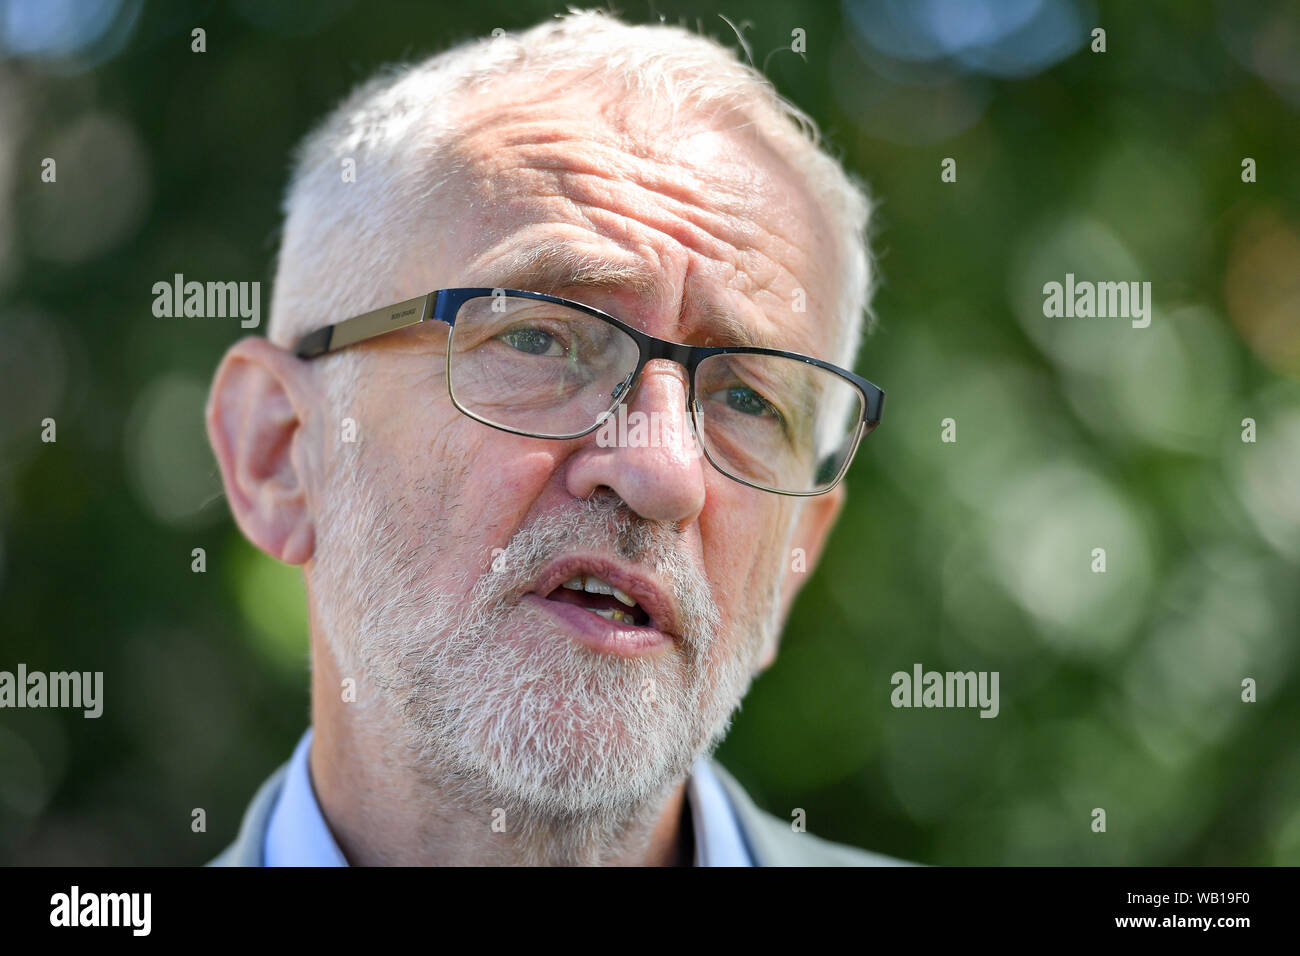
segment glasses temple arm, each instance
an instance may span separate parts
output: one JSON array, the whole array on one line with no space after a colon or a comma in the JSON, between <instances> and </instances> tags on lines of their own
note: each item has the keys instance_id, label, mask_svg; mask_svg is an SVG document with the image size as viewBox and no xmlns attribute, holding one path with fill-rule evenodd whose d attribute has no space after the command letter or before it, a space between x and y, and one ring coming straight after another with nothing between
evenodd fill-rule
<instances>
[{"instance_id":1,"label":"glasses temple arm","mask_svg":"<svg viewBox=\"0 0 1300 956\"><path fill-rule=\"evenodd\" d=\"M432 293L416 297L356 316L311 332L298 340L294 347L295 354L300 358L311 358L334 351L367 339L419 323L432 313L432 309L437 293Z\"/></svg>"}]
</instances>

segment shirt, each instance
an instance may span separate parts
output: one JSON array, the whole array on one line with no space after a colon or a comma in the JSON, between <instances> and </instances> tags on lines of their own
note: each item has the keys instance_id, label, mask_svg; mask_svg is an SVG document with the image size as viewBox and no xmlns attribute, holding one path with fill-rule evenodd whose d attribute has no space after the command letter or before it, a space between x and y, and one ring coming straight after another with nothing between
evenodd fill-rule
<instances>
[{"instance_id":1,"label":"shirt","mask_svg":"<svg viewBox=\"0 0 1300 956\"><path fill-rule=\"evenodd\" d=\"M308 758L313 731L309 726L296 746L288 768L283 786L267 824L264 864L268 866L348 866L323 816L311 782ZM749 867L754 865L730 800L706 758L701 757L694 763L688 783L686 798L691 811L695 848L694 865L702 867L739 866Z\"/></svg>"}]
</instances>

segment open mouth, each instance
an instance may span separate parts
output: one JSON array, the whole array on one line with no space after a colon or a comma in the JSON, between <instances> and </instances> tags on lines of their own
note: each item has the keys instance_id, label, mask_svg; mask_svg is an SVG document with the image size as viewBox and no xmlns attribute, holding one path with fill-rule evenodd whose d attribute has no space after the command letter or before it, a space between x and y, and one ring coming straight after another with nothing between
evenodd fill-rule
<instances>
[{"instance_id":1,"label":"open mouth","mask_svg":"<svg viewBox=\"0 0 1300 956\"><path fill-rule=\"evenodd\" d=\"M634 599L624 592L594 575L580 573L559 585L547 595L545 599L575 605L610 621L637 626L651 626L651 618Z\"/></svg>"}]
</instances>

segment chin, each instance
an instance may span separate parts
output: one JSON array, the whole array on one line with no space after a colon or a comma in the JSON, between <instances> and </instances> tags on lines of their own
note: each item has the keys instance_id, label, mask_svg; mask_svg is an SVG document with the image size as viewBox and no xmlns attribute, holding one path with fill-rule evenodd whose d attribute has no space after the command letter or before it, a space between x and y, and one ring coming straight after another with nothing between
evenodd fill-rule
<instances>
[{"instance_id":1,"label":"chin","mask_svg":"<svg viewBox=\"0 0 1300 956\"><path fill-rule=\"evenodd\" d=\"M567 816L625 812L656 798L685 776L701 744L697 709L681 707L681 691L670 704L662 698L652 704L641 699L641 681L616 681L614 686L603 686L598 678L572 694L572 687L556 687L543 672L523 681L509 680L491 687L482 682L454 707L436 706L419 722L425 758L469 797L546 816Z\"/></svg>"},{"instance_id":2,"label":"chin","mask_svg":"<svg viewBox=\"0 0 1300 956\"><path fill-rule=\"evenodd\" d=\"M598 652L526 618L504 622L468 640L434 643L435 652L402 669L405 724L428 772L469 806L519 808L536 817L565 818L631 813L662 796L686 776L694 759L711 745L718 723L718 700L704 685L713 674L701 674L676 654L628 659Z\"/></svg>"},{"instance_id":3,"label":"chin","mask_svg":"<svg viewBox=\"0 0 1300 956\"><path fill-rule=\"evenodd\" d=\"M628 808L656 798L685 775L696 753L692 742L666 735L663 728L629 724L614 706L595 711L575 707L570 701L556 700L544 719L523 721L510 727L496 723L501 732L479 742L480 766L493 790L542 811L554 813L584 813Z\"/></svg>"}]
</instances>

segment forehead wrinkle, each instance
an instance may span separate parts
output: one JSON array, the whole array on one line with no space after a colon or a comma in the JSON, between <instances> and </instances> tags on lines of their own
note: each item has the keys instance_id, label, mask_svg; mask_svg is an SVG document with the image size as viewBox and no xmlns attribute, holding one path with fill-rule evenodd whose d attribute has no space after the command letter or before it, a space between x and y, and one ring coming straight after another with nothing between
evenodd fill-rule
<instances>
[{"instance_id":1,"label":"forehead wrinkle","mask_svg":"<svg viewBox=\"0 0 1300 956\"><path fill-rule=\"evenodd\" d=\"M472 179L487 201L493 203L550 194L578 207L585 206L626 217L626 210L609 196L611 181L648 197L635 202L638 210L654 216L645 222L682 244L723 262L756 250L756 235L761 233L780 247L779 258L808 257L810 252L795 237L760 221L775 202L790 201L789 189L772 181L770 172L756 162L728 162L701 168L670 154L657 155L637 138L619 135L605 123L580 116L529 120L527 110L507 109L481 117L461 137L458 151L469 168L479 169ZM797 211L786 210L785 220L796 220L811 233L816 229L801 189L795 189ZM795 278L790 266L773 262ZM550 181L543 188L532 176Z\"/></svg>"},{"instance_id":2,"label":"forehead wrinkle","mask_svg":"<svg viewBox=\"0 0 1300 956\"><path fill-rule=\"evenodd\" d=\"M625 206L609 194L609 178L598 173L581 173L570 168L559 173L564 180L557 197L572 206L594 230L610 229L609 216L617 223L629 219L637 226L649 226L683 247L733 270L738 284L730 288L750 298L765 290L788 308L790 294L797 289L805 289L814 313L830 311L821 304L820 281L816 273L817 252L800 241L817 242L809 222L805 235L788 234L758 207L733 210L709 208L709 200L701 193L698 203L669 197L642 180L623 180L619 183L648 197L635 204L637 216L630 216ZM788 283L788 290L778 291L782 276ZM619 225L620 234L631 234Z\"/></svg>"},{"instance_id":3,"label":"forehead wrinkle","mask_svg":"<svg viewBox=\"0 0 1300 956\"><path fill-rule=\"evenodd\" d=\"M609 238L632 238L638 230L647 226L686 248L718 261L733 263L752 252L768 258L774 254L755 248L755 236L760 232L779 244L781 256L803 252L795 243L757 222L754 209L719 204L715 194L701 190L699 186L680 182L671 188L647 180L644 176L619 175L615 170L580 167L572 161L543 167L521 164L498 168L495 189L528 200L552 198L562 201L595 230L613 229L617 233ZM523 177L516 184L504 185L502 173L535 173L547 181L544 187ZM596 219L606 217L598 227Z\"/></svg>"},{"instance_id":4,"label":"forehead wrinkle","mask_svg":"<svg viewBox=\"0 0 1300 956\"><path fill-rule=\"evenodd\" d=\"M759 175L756 165L728 163L723 170L713 163L693 163L675 152L681 144L698 134L724 135L742 131L748 124L724 126L719 117L693 113L677 118L671 129L652 123L647 115L639 115L637 124L629 124L624 107L603 100L596 92L567 111L562 108L575 105L572 99L557 103L552 93L540 101L532 89L525 98L496 103L481 110L463 126L459 139L462 151L475 154L474 146L486 144L476 155L497 161L516 153L522 160L515 165L559 172L616 173L629 180L641 180L654 190L695 205L703 193L698 181L699 173L708 173L707 195L715 200L722 193L742 207L752 202ZM544 107L549 114L538 118L537 108ZM499 171L510 168L502 162Z\"/></svg>"},{"instance_id":5,"label":"forehead wrinkle","mask_svg":"<svg viewBox=\"0 0 1300 956\"><path fill-rule=\"evenodd\" d=\"M512 140L506 144L516 150L519 157L516 167L554 174L558 179L586 175L608 180L612 175L680 205L708 211L708 205L715 206L721 215L743 215L753 207L761 179L756 170L741 164L729 164L704 170L685 164L677 157L640 155L624 144L605 143L597 138L577 135L571 130L544 140L533 138ZM700 180L701 172L709 176L707 183Z\"/></svg>"}]
</instances>

